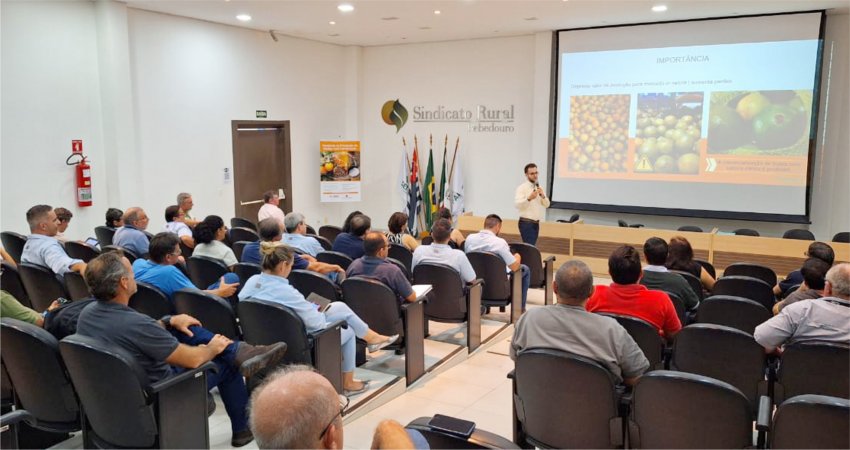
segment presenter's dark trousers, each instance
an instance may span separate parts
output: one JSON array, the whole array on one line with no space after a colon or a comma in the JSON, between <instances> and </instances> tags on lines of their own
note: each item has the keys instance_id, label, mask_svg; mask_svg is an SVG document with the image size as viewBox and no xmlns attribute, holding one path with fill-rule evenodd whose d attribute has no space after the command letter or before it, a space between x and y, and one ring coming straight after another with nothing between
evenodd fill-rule
<instances>
[{"instance_id":1,"label":"presenter's dark trousers","mask_svg":"<svg viewBox=\"0 0 850 450\"><path fill-rule=\"evenodd\" d=\"M523 218L520 218L518 224L519 229L521 236L523 242L531 245L535 246L538 239L539 229L539 222Z\"/></svg>"}]
</instances>

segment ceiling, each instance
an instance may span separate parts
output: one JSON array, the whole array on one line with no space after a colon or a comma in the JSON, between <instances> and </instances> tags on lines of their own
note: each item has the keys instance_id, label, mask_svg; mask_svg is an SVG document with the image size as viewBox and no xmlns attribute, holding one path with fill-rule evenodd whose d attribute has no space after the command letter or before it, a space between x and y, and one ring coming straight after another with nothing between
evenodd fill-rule
<instances>
[{"instance_id":1,"label":"ceiling","mask_svg":"<svg viewBox=\"0 0 850 450\"><path fill-rule=\"evenodd\" d=\"M341 45L372 46L523 35L560 29L713 17L825 9L831 14L850 12L850 0L751 0L745 1L661 0L655 1L633 0L618 1L602 0L466 0L444 1L410 0L267 0L263 1L237 0L122 0L130 7L263 31ZM346 13L336 9L340 3L350 3L356 9ZM669 9L662 13L651 12L651 6L665 4ZM239 14L250 14L251 22L241 22L235 18Z\"/></svg>"}]
</instances>

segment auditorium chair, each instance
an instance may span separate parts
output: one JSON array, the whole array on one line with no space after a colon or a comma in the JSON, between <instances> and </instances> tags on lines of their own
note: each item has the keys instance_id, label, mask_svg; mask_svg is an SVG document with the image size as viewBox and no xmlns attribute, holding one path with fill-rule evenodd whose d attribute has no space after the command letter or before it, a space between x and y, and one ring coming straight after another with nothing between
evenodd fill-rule
<instances>
[{"instance_id":1,"label":"auditorium chair","mask_svg":"<svg viewBox=\"0 0 850 450\"><path fill-rule=\"evenodd\" d=\"M324 251L331 251L332 249L332 242L330 241L326 238L322 236L314 234L309 234L307 235L315 239L319 242L322 247Z\"/></svg>"},{"instance_id":2,"label":"auditorium chair","mask_svg":"<svg viewBox=\"0 0 850 450\"><path fill-rule=\"evenodd\" d=\"M736 329L720 325L700 323L687 326L676 334L672 349L671 369L710 377L733 385L748 398L753 414L758 411L760 395L768 395L768 386L765 377L767 358L763 347L757 343L752 335Z\"/></svg>"},{"instance_id":3,"label":"auditorium chair","mask_svg":"<svg viewBox=\"0 0 850 450\"><path fill-rule=\"evenodd\" d=\"M720 295L712 295L701 302L698 307L697 314L697 323L703 323L721 325L736 329L752 335L756 327L772 317L772 313L759 303L743 297Z\"/></svg>"},{"instance_id":4,"label":"auditorium chair","mask_svg":"<svg viewBox=\"0 0 850 450\"><path fill-rule=\"evenodd\" d=\"M324 251L319 253L316 257L317 261L329 264L333 264L338 265L344 269L342 270L347 270L349 266L353 261L353 259L347 255L340 252L330 251Z\"/></svg>"},{"instance_id":5,"label":"auditorium chair","mask_svg":"<svg viewBox=\"0 0 850 450\"><path fill-rule=\"evenodd\" d=\"M84 410L90 439L99 448L209 448L209 432L207 416L207 389L206 370L215 370L215 364L208 362L195 369L189 369L152 384L148 380L144 370L130 353L121 348L93 338L76 334L64 338L58 346Z\"/></svg>"},{"instance_id":6,"label":"auditorium chair","mask_svg":"<svg viewBox=\"0 0 850 450\"><path fill-rule=\"evenodd\" d=\"M16 263L20 263L21 261L23 250L27 237L18 233L9 231L0 232L0 241L5 249Z\"/></svg>"},{"instance_id":7,"label":"auditorium chair","mask_svg":"<svg viewBox=\"0 0 850 450\"><path fill-rule=\"evenodd\" d=\"M192 256L193 254L194 248L188 246L184 243L182 239L180 239L178 244L181 250L181 254L184 258L188 258ZM238 255L237 258L238 260Z\"/></svg>"},{"instance_id":8,"label":"auditorium chair","mask_svg":"<svg viewBox=\"0 0 850 450\"><path fill-rule=\"evenodd\" d=\"M832 242L846 243L850 243L850 232L839 232L834 235L832 239Z\"/></svg>"},{"instance_id":9,"label":"auditorium chair","mask_svg":"<svg viewBox=\"0 0 850 450\"><path fill-rule=\"evenodd\" d=\"M664 369L666 364L665 358L666 346L664 340L653 325L641 319L634 317L611 313L599 312L598 314L615 319L628 333L643 352L649 363L649 370L657 370Z\"/></svg>"},{"instance_id":10,"label":"auditorium chair","mask_svg":"<svg viewBox=\"0 0 850 450\"><path fill-rule=\"evenodd\" d=\"M423 306L424 298L414 302L405 302L400 306L396 295L390 288L379 281L363 277L355 276L344 280L342 284L343 300L363 321L369 324L369 328L384 336L400 335L399 344L395 346L399 351L403 351L405 356L405 376L408 386L425 374L424 351L424 317ZM358 356L365 359L365 343L358 340Z\"/></svg>"},{"instance_id":11,"label":"auditorium chair","mask_svg":"<svg viewBox=\"0 0 850 450\"><path fill-rule=\"evenodd\" d=\"M73 241L67 241L64 246L66 252L69 257L82 260L87 263L101 254L101 252L96 248L83 242Z\"/></svg>"},{"instance_id":12,"label":"auditorium chair","mask_svg":"<svg viewBox=\"0 0 850 450\"><path fill-rule=\"evenodd\" d=\"M816 240L815 236L811 231L804 229L792 229L785 232L782 237L784 239L807 240Z\"/></svg>"},{"instance_id":13,"label":"auditorium chair","mask_svg":"<svg viewBox=\"0 0 850 450\"><path fill-rule=\"evenodd\" d=\"M784 347L774 385L774 401L778 404L797 395L809 394L824 395L850 399L850 386L847 381L850 377L850 345L845 343L809 342L798 342Z\"/></svg>"},{"instance_id":14,"label":"auditorium chair","mask_svg":"<svg viewBox=\"0 0 850 450\"><path fill-rule=\"evenodd\" d=\"M776 300L773 291L773 286L759 279L751 277L733 275L735 276L725 276L718 279L717 280L712 291L712 295L722 295L743 297L758 302L767 309L771 311Z\"/></svg>"},{"instance_id":15,"label":"auditorium chair","mask_svg":"<svg viewBox=\"0 0 850 450\"><path fill-rule=\"evenodd\" d=\"M670 272L679 274L681 276L685 279L693 292L696 294L697 297L701 302L704 297L703 285L699 278L688 272L675 270L670 270Z\"/></svg>"},{"instance_id":16,"label":"auditorium chair","mask_svg":"<svg viewBox=\"0 0 850 450\"><path fill-rule=\"evenodd\" d=\"M513 379L513 442L523 448L615 448L623 446L624 436L623 418L621 414L622 400L615 376L601 364L588 358L559 350L543 348L530 348L517 353L514 370L507 376Z\"/></svg>"},{"instance_id":17,"label":"auditorium chair","mask_svg":"<svg viewBox=\"0 0 850 450\"><path fill-rule=\"evenodd\" d=\"M232 243L231 248L233 251L235 256L238 261L242 261L242 256L245 246L251 242L248 241L237 241Z\"/></svg>"},{"instance_id":18,"label":"auditorium chair","mask_svg":"<svg viewBox=\"0 0 850 450\"><path fill-rule=\"evenodd\" d=\"M257 225L253 222L247 219L239 217L235 217L230 219L230 225L231 229L240 228L246 228L252 230L256 232L257 230Z\"/></svg>"},{"instance_id":19,"label":"auditorium chair","mask_svg":"<svg viewBox=\"0 0 850 450\"><path fill-rule=\"evenodd\" d=\"M313 332L308 332L302 320L295 312L279 303L250 298L239 301L238 313L244 332L243 341L255 345L269 345L279 342L286 342L287 351L283 359L283 364L309 364L330 381L338 393L343 393L341 341L340 334L342 328L347 326L343 320L330 324L326 328Z\"/></svg>"},{"instance_id":20,"label":"auditorium chair","mask_svg":"<svg viewBox=\"0 0 850 450\"><path fill-rule=\"evenodd\" d=\"M685 326L692 321L688 311L685 308L683 299L675 293L667 291L664 291L670 299L673 305L681 325Z\"/></svg>"},{"instance_id":21,"label":"auditorium chair","mask_svg":"<svg viewBox=\"0 0 850 450\"><path fill-rule=\"evenodd\" d=\"M826 449L847 448L850 443L850 399L819 395L801 395L790 398L779 405L770 425L770 449Z\"/></svg>"},{"instance_id":22,"label":"auditorium chair","mask_svg":"<svg viewBox=\"0 0 850 450\"><path fill-rule=\"evenodd\" d=\"M685 226L680 226L677 230L677 231L690 232L697 232L701 233L705 231L701 228L697 226L687 225L683 225Z\"/></svg>"},{"instance_id":23,"label":"auditorium chair","mask_svg":"<svg viewBox=\"0 0 850 450\"><path fill-rule=\"evenodd\" d=\"M187 314L197 319L203 327L216 334L221 334L233 340L240 339L241 334L234 309L230 302L216 295L190 288L183 288L174 293L174 305L176 314Z\"/></svg>"},{"instance_id":24,"label":"auditorium chair","mask_svg":"<svg viewBox=\"0 0 850 450\"><path fill-rule=\"evenodd\" d=\"M699 264L700 264L713 279L717 278L716 274L716 270L712 263L711 263L705 260L695 259L693 260Z\"/></svg>"},{"instance_id":25,"label":"auditorium chair","mask_svg":"<svg viewBox=\"0 0 850 450\"><path fill-rule=\"evenodd\" d=\"M234 227L229 230L229 239L231 243L241 241L254 242L259 240L259 236L255 230L250 228L240 227Z\"/></svg>"},{"instance_id":26,"label":"auditorium chair","mask_svg":"<svg viewBox=\"0 0 850 450\"><path fill-rule=\"evenodd\" d=\"M32 304L32 308L38 312L46 310L53 301L60 297L66 298L70 297L63 284L51 270L40 266L26 263L22 263L18 265L18 270L24 287Z\"/></svg>"},{"instance_id":27,"label":"auditorium chair","mask_svg":"<svg viewBox=\"0 0 850 450\"><path fill-rule=\"evenodd\" d=\"M24 286L17 268L11 264L5 261L0 261L0 286L18 300L23 305L31 308L32 306Z\"/></svg>"},{"instance_id":28,"label":"auditorium chair","mask_svg":"<svg viewBox=\"0 0 850 450\"><path fill-rule=\"evenodd\" d=\"M339 227L331 225L322 225L318 231L318 235L325 238L331 243L333 243L337 236L342 233L342 229Z\"/></svg>"},{"instance_id":29,"label":"auditorium chair","mask_svg":"<svg viewBox=\"0 0 850 450\"><path fill-rule=\"evenodd\" d=\"M471 252L466 255L475 272L477 277L483 279L482 305L488 308L493 307L499 307L502 312L506 306L510 308L510 313L509 323L515 323L519 318L522 312L522 293L521 289L522 279L522 274L520 269L506 273L506 266L501 257L489 252Z\"/></svg>"},{"instance_id":30,"label":"auditorium chair","mask_svg":"<svg viewBox=\"0 0 850 450\"><path fill-rule=\"evenodd\" d=\"M642 376L634 387L628 431L629 448L747 448L753 446L753 413L747 397L733 386L725 382L700 375L673 371L653 371Z\"/></svg>"},{"instance_id":31,"label":"auditorium chair","mask_svg":"<svg viewBox=\"0 0 850 450\"><path fill-rule=\"evenodd\" d=\"M307 224L305 224L306 230L306 234L311 235L316 235L317 233L315 228Z\"/></svg>"},{"instance_id":32,"label":"auditorium chair","mask_svg":"<svg viewBox=\"0 0 850 450\"><path fill-rule=\"evenodd\" d=\"M241 262L234 265L232 270L239 278L240 285L238 286L240 291L245 285L245 284L252 276L260 274L262 271L262 267L258 264Z\"/></svg>"},{"instance_id":33,"label":"auditorium chair","mask_svg":"<svg viewBox=\"0 0 850 450\"><path fill-rule=\"evenodd\" d=\"M436 450L437 449L519 449L519 447L509 440L496 434L476 427L470 436L467 437L452 433L429 425L432 417L420 417L413 420L405 426L406 429L419 431L428 443L428 448Z\"/></svg>"},{"instance_id":34,"label":"auditorium chair","mask_svg":"<svg viewBox=\"0 0 850 450\"><path fill-rule=\"evenodd\" d=\"M87 284L83 276L76 272L71 271L64 274L64 283L66 291L69 295L69 299L75 301L92 297Z\"/></svg>"},{"instance_id":35,"label":"auditorium chair","mask_svg":"<svg viewBox=\"0 0 850 450\"><path fill-rule=\"evenodd\" d=\"M461 279L459 273L450 267L438 264L423 263L416 266L413 271L414 284L432 285L432 290L429 301L425 305L424 312L426 319L447 323L459 323L466 322L467 326L466 333L468 353L473 353L481 344L481 302L483 287L481 278L468 285ZM427 321L425 335L428 336Z\"/></svg>"},{"instance_id":36,"label":"auditorium chair","mask_svg":"<svg viewBox=\"0 0 850 450\"><path fill-rule=\"evenodd\" d=\"M390 242L388 250L388 257L395 259L401 262L406 268L409 274L412 270L412 260L413 256L411 251L405 246L393 243Z\"/></svg>"},{"instance_id":37,"label":"auditorium chair","mask_svg":"<svg viewBox=\"0 0 850 450\"><path fill-rule=\"evenodd\" d=\"M313 292L331 301L341 301L341 292L335 283L326 277L315 272L304 270L292 270L288 278L290 284L306 298Z\"/></svg>"},{"instance_id":38,"label":"auditorium chair","mask_svg":"<svg viewBox=\"0 0 850 450\"><path fill-rule=\"evenodd\" d=\"M10 318L1 318L0 323L0 339L2 360L14 390L18 406L28 411L34 419L32 426L39 430L60 433L76 432L83 429L82 414L76 395L59 350L59 343L54 336L40 327ZM54 437L59 440L67 439L67 434ZM87 433L83 430L85 439Z\"/></svg>"},{"instance_id":39,"label":"auditorium chair","mask_svg":"<svg viewBox=\"0 0 850 450\"><path fill-rule=\"evenodd\" d=\"M412 282L412 274L408 268L400 261L394 258L388 257L385 260L397 266L408 280Z\"/></svg>"},{"instance_id":40,"label":"auditorium chair","mask_svg":"<svg viewBox=\"0 0 850 450\"><path fill-rule=\"evenodd\" d=\"M740 262L742 263L735 263L728 266L724 269L724 276L747 276L759 279L774 287L777 283L777 275L772 269L766 266L753 263Z\"/></svg>"},{"instance_id":41,"label":"auditorium chair","mask_svg":"<svg viewBox=\"0 0 850 450\"><path fill-rule=\"evenodd\" d=\"M36 422L30 413L23 409L16 409L16 410L5 413L0 416L0 443L2 443L2 448L13 449L19 449L17 436L19 425L22 421L32 424Z\"/></svg>"},{"instance_id":42,"label":"auditorium chair","mask_svg":"<svg viewBox=\"0 0 850 450\"><path fill-rule=\"evenodd\" d=\"M174 305L162 291L153 285L143 282L137 281L137 291L129 300L129 307L156 320L166 315L171 315L175 313L174 309Z\"/></svg>"},{"instance_id":43,"label":"auditorium chair","mask_svg":"<svg viewBox=\"0 0 850 450\"><path fill-rule=\"evenodd\" d=\"M219 281L223 276L229 272L228 268L221 260L203 256L193 256L186 259L187 266L189 273L189 277L198 289L206 289L211 285Z\"/></svg>"},{"instance_id":44,"label":"auditorium chair","mask_svg":"<svg viewBox=\"0 0 850 450\"><path fill-rule=\"evenodd\" d=\"M633 228L640 228L645 226L642 224L629 224L625 221L621 219L618 219L618 226L620 227Z\"/></svg>"},{"instance_id":45,"label":"auditorium chair","mask_svg":"<svg viewBox=\"0 0 850 450\"><path fill-rule=\"evenodd\" d=\"M433 238L430 236L426 236L424 237L423 237L421 242L423 246L424 245L431 245L433 242Z\"/></svg>"},{"instance_id":46,"label":"auditorium chair","mask_svg":"<svg viewBox=\"0 0 850 450\"><path fill-rule=\"evenodd\" d=\"M547 257L544 261L539 250L533 245L522 243L510 243L510 249L511 253L518 253L521 258L521 262L529 267L530 271L530 288L540 288L544 289L544 305L554 304L553 283L555 255Z\"/></svg>"},{"instance_id":47,"label":"auditorium chair","mask_svg":"<svg viewBox=\"0 0 850 450\"><path fill-rule=\"evenodd\" d=\"M101 246L101 254L114 251L119 251L128 259L131 264L142 256L137 254L133 251L123 247L114 245L107 245L105 246Z\"/></svg>"},{"instance_id":48,"label":"auditorium chair","mask_svg":"<svg viewBox=\"0 0 850 450\"><path fill-rule=\"evenodd\" d=\"M758 231L751 229L741 228L733 231L734 235L741 235L758 237L760 235Z\"/></svg>"},{"instance_id":49,"label":"auditorium chair","mask_svg":"<svg viewBox=\"0 0 850 450\"><path fill-rule=\"evenodd\" d=\"M98 226L94 228L95 236L98 241L101 248L109 245L113 245L113 239L116 229L110 227L102 226Z\"/></svg>"}]
</instances>

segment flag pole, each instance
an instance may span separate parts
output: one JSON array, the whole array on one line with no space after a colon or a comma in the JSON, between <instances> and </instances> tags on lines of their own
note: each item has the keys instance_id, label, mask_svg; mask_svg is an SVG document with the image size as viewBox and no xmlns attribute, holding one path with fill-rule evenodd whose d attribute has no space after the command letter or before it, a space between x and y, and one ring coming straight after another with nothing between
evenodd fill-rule
<instances>
[{"instance_id":1,"label":"flag pole","mask_svg":"<svg viewBox=\"0 0 850 450\"><path fill-rule=\"evenodd\" d=\"M417 177L421 186L422 183L421 170L421 165L419 164L418 143L418 137L414 134L414 152L417 157L416 166L418 170ZM422 235L425 230L422 214L417 214L417 221L419 225L420 233L418 234ZM422 206L421 201L420 203L420 209ZM420 191L420 197L421 195L421 189ZM423 198L424 201L424 195Z\"/></svg>"}]
</instances>

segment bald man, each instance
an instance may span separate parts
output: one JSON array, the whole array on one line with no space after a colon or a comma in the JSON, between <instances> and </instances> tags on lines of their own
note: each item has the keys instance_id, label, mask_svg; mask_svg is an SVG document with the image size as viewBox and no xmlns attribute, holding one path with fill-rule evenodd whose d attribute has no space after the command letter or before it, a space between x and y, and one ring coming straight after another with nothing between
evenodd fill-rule
<instances>
[{"instance_id":1,"label":"bald man","mask_svg":"<svg viewBox=\"0 0 850 450\"><path fill-rule=\"evenodd\" d=\"M349 401L345 396L338 395L328 380L305 365L293 365L270 375L262 386L254 391L251 399L250 416L250 427L260 449L292 449L303 448L326 449L343 449L343 431L342 414ZM377 448L413 449L413 444L403 427L397 422L388 420L380 423L376 429L373 445Z\"/></svg>"},{"instance_id":2,"label":"bald man","mask_svg":"<svg viewBox=\"0 0 850 450\"><path fill-rule=\"evenodd\" d=\"M149 252L149 240L144 232L148 226L149 218L143 209L139 207L131 207L125 211L123 218L124 226L118 229L113 237L113 245L115 245L131 251L138 257L144 257Z\"/></svg>"}]
</instances>

